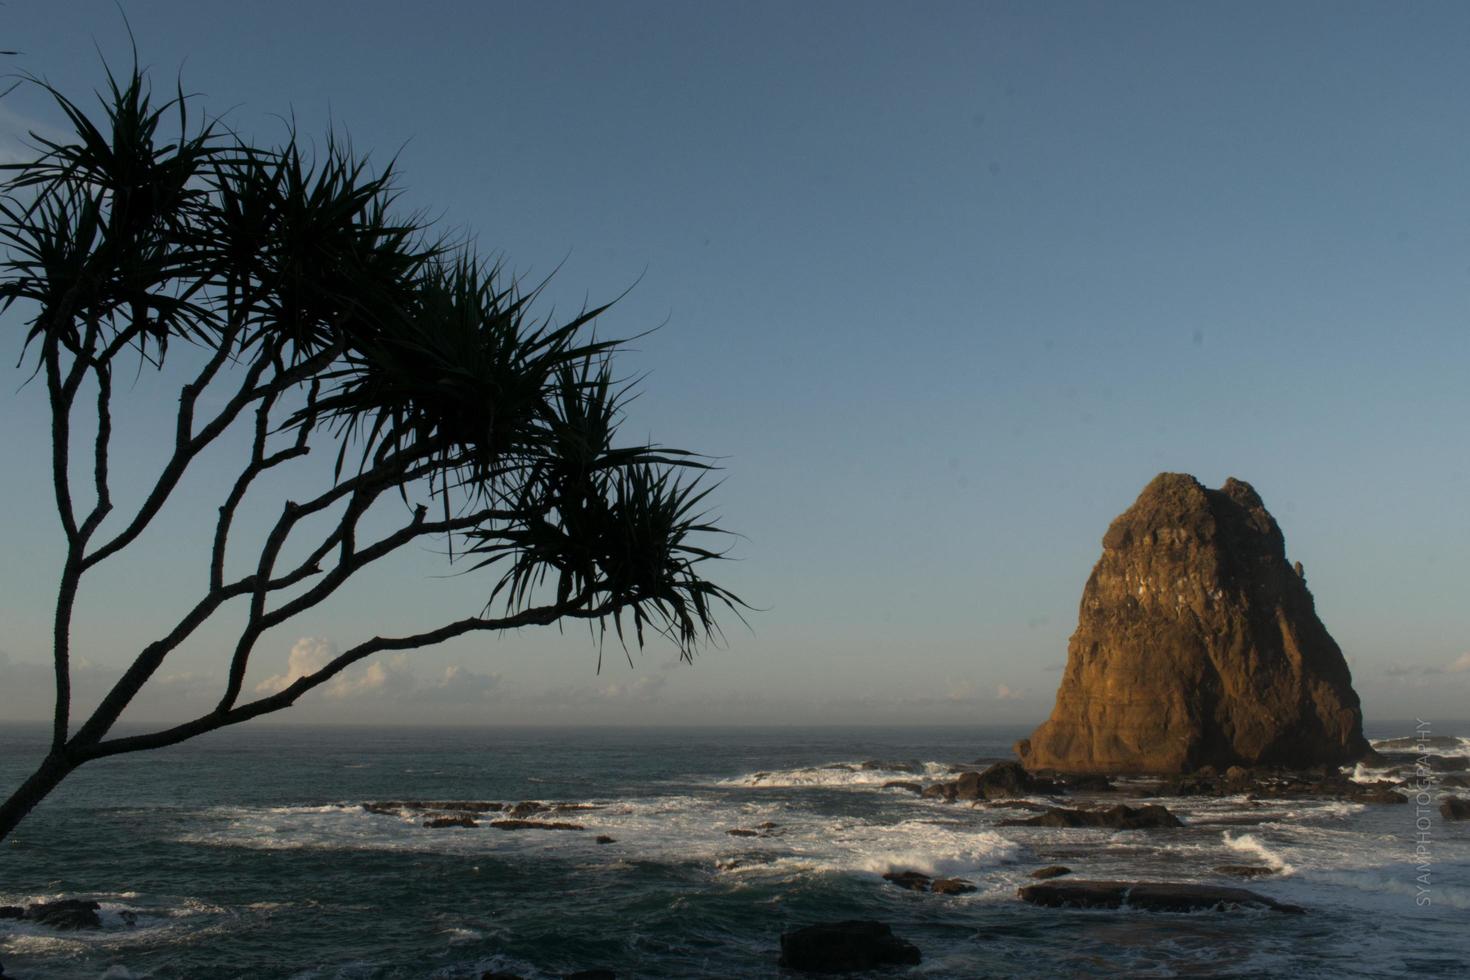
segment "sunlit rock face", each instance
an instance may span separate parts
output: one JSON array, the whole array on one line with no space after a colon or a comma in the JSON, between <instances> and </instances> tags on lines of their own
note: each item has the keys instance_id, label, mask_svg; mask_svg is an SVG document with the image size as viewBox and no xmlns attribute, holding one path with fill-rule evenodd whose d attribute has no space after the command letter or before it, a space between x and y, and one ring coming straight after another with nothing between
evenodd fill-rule
<instances>
[{"instance_id":1,"label":"sunlit rock face","mask_svg":"<svg viewBox=\"0 0 1470 980\"><path fill-rule=\"evenodd\" d=\"M1354 761L1371 751L1362 733L1360 704L1340 649L1318 618L1300 566L1287 563L1282 532L1250 484L1231 478L1218 490L1207 489L1189 474L1157 475L1128 510L1114 520L1103 539L1103 551L1083 591L1077 630L1070 641L1066 669L1051 717L1015 748L1025 768L1085 772L1181 773L1206 765L1305 767Z\"/></svg>"}]
</instances>

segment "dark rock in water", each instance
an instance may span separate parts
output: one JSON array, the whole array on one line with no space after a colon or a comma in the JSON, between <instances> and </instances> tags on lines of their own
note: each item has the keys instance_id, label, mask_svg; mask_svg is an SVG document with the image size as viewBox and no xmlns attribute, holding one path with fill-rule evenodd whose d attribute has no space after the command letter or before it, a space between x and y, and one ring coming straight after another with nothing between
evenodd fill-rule
<instances>
[{"instance_id":1,"label":"dark rock in water","mask_svg":"<svg viewBox=\"0 0 1470 980\"><path fill-rule=\"evenodd\" d=\"M368 813L397 816L404 810L439 810L466 813L479 813L501 811L504 805L498 802L463 800L426 801L422 800L390 800L386 801L363 802L361 805Z\"/></svg>"},{"instance_id":2,"label":"dark rock in water","mask_svg":"<svg viewBox=\"0 0 1470 980\"><path fill-rule=\"evenodd\" d=\"M562 980L616 980L615 974L611 971L599 969L579 971L573 973L564 975Z\"/></svg>"},{"instance_id":3,"label":"dark rock in water","mask_svg":"<svg viewBox=\"0 0 1470 980\"><path fill-rule=\"evenodd\" d=\"M1353 802L1369 804L1400 804L1407 803L1407 797L1403 794L1390 789L1380 787L1367 790L1354 794L1349 797Z\"/></svg>"},{"instance_id":4,"label":"dark rock in water","mask_svg":"<svg viewBox=\"0 0 1470 980\"><path fill-rule=\"evenodd\" d=\"M1291 914L1302 914L1305 910L1296 906L1284 904L1246 889L1181 883L1141 883L1110 881L1070 881L1066 882L1048 882L1021 887L1019 897L1030 903L1051 907L1108 908L1132 907L1154 911L1182 912L1238 908L1263 908Z\"/></svg>"},{"instance_id":5,"label":"dark rock in water","mask_svg":"<svg viewBox=\"0 0 1470 980\"><path fill-rule=\"evenodd\" d=\"M1035 870L1029 875L1034 879L1045 880L1067 875L1072 873L1071 869L1060 865L1051 865Z\"/></svg>"},{"instance_id":6,"label":"dark rock in water","mask_svg":"<svg viewBox=\"0 0 1470 980\"><path fill-rule=\"evenodd\" d=\"M840 973L867 970L886 965L915 965L921 961L920 951L912 944L894 936L888 925L875 921L854 920L841 922L816 924L781 934L780 966L815 973Z\"/></svg>"},{"instance_id":7,"label":"dark rock in water","mask_svg":"<svg viewBox=\"0 0 1470 980\"><path fill-rule=\"evenodd\" d=\"M0 919L21 919L24 915L24 908L20 906L0 906Z\"/></svg>"},{"instance_id":8,"label":"dark rock in water","mask_svg":"<svg viewBox=\"0 0 1470 980\"><path fill-rule=\"evenodd\" d=\"M61 900L48 903L33 903L26 907L23 918L52 928L63 929L100 928L102 923L97 913L101 906L97 901L77 900Z\"/></svg>"},{"instance_id":9,"label":"dark rock in water","mask_svg":"<svg viewBox=\"0 0 1470 980\"><path fill-rule=\"evenodd\" d=\"M1461 788L1470 788L1470 778L1459 775L1452 774L1446 776L1439 780L1440 785L1444 787Z\"/></svg>"},{"instance_id":10,"label":"dark rock in water","mask_svg":"<svg viewBox=\"0 0 1470 980\"><path fill-rule=\"evenodd\" d=\"M884 880L908 890L925 892L929 890L931 885L931 879L928 875L915 871L904 871L902 872L890 872L883 875Z\"/></svg>"},{"instance_id":11,"label":"dark rock in water","mask_svg":"<svg viewBox=\"0 0 1470 980\"><path fill-rule=\"evenodd\" d=\"M524 980L518 975L496 971L491 971L482 974L480 980Z\"/></svg>"},{"instance_id":12,"label":"dark rock in water","mask_svg":"<svg viewBox=\"0 0 1470 980\"><path fill-rule=\"evenodd\" d=\"M1214 868L1214 873L1228 876L1248 879L1252 878L1269 876L1276 873L1276 869L1265 866L1237 865L1221 865Z\"/></svg>"},{"instance_id":13,"label":"dark rock in water","mask_svg":"<svg viewBox=\"0 0 1470 980\"><path fill-rule=\"evenodd\" d=\"M569 830L581 831L585 829L584 825L566 822L513 819L493 820L489 826L504 830L531 829Z\"/></svg>"},{"instance_id":14,"label":"dark rock in water","mask_svg":"<svg viewBox=\"0 0 1470 980\"><path fill-rule=\"evenodd\" d=\"M1109 792L1115 788L1107 776L1099 773L1065 773L1058 777L1064 789L1076 792Z\"/></svg>"},{"instance_id":15,"label":"dark rock in water","mask_svg":"<svg viewBox=\"0 0 1470 980\"><path fill-rule=\"evenodd\" d=\"M983 798L987 800L1007 799L1037 793L1055 792L1058 786L1050 780L1034 777L1018 763L1008 761L996 763L978 774L964 773L957 782L957 796L961 799L972 799Z\"/></svg>"},{"instance_id":16,"label":"dark rock in water","mask_svg":"<svg viewBox=\"0 0 1470 980\"><path fill-rule=\"evenodd\" d=\"M770 831L779 828L780 825L772 821L765 821L757 825L757 829L764 831Z\"/></svg>"},{"instance_id":17,"label":"dark rock in water","mask_svg":"<svg viewBox=\"0 0 1470 980\"><path fill-rule=\"evenodd\" d=\"M1118 773L1185 773L1204 766L1302 766L1351 763L1372 751L1363 735L1360 705L1341 651L1318 618L1303 577L1287 563L1281 530L1250 485L1232 478L1219 490L1208 490L1186 474L1164 473L1155 478L1103 537L1103 552L1083 591L1078 626L1069 644L1067 666L1050 719L1015 747L1026 769Z\"/></svg>"},{"instance_id":18,"label":"dark rock in water","mask_svg":"<svg viewBox=\"0 0 1470 980\"><path fill-rule=\"evenodd\" d=\"M1446 820L1465 820L1470 819L1470 800L1447 796L1441 801L1440 810L1442 817Z\"/></svg>"},{"instance_id":19,"label":"dark rock in water","mask_svg":"<svg viewBox=\"0 0 1470 980\"><path fill-rule=\"evenodd\" d=\"M976 891L975 885L967 880L958 878L945 878L933 879L929 876L920 872L911 870L900 872L890 872L883 875L884 880L907 890L940 894L963 894Z\"/></svg>"},{"instance_id":20,"label":"dark rock in water","mask_svg":"<svg viewBox=\"0 0 1470 980\"><path fill-rule=\"evenodd\" d=\"M861 769L872 771L888 771L914 773L922 771L922 764L915 761L897 762L877 760L869 760L862 763Z\"/></svg>"},{"instance_id":21,"label":"dark rock in water","mask_svg":"<svg viewBox=\"0 0 1470 980\"><path fill-rule=\"evenodd\" d=\"M521 818L533 814L542 812L550 808L546 805L536 801L523 801L516 804L512 807L506 810L507 815L512 818Z\"/></svg>"},{"instance_id":22,"label":"dark rock in water","mask_svg":"<svg viewBox=\"0 0 1470 980\"><path fill-rule=\"evenodd\" d=\"M616 839L607 835L598 835L595 839L596 844L608 844L616 842Z\"/></svg>"},{"instance_id":23,"label":"dark rock in water","mask_svg":"<svg viewBox=\"0 0 1470 980\"><path fill-rule=\"evenodd\" d=\"M474 828L479 826L478 822L473 818L467 815L455 816L432 817L425 820L423 826L427 828L438 828L455 827Z\"/></svg>"},{"instance_id":24,"label":"dark rock in water","mask_svg":"<svg viewBox=\"0 0 1470 980\"><path fill-rule=\"evenodd\" d=\"M755 830L742 828L733 828L726 831L728 835L739 837L756 837L760 836L759 832Z\"/></svg>"},{"instance_id":25,"label":"dark rock in water","mask_svg":"<svg viewBox=\"0 0 1470 980\"><path fill-rule=\"evenodd\" d=\"M953 782L947 783L936 783L924 788L921 794L924 798L932 798L943 799L947 802L953 802L956 797L957 785Z\"/></svg>"},{"instance_id":26,"label":"dark rock in water","mask_svg":"<svg viewBox=\"0 0 1470 980\"><path fill-rule=\"evenodd\" d=\"M362 808L368 813L378 815L398 816L402 808L393 801L385 802L366 802L361 804Z\"/></svg>"},{"instance_id":27,"label":"dark rock in water","mask_svg":"<svg viewBox=\"0 0 1470 980\"><path fill-rule=\"evenodd\" d=\"M994 763L982 772L964 771L952 782L935 784L922 791L922 795L933 798L942 798L947 801L962 800L998 800L1039 793L1052 793L1058 790L1058 785L1051 780L1035 777L1014 761Z\"/></svg>"},{"instance_id":28,"label":"dark rock in water","mask_svg":"<svg viewBox=\"0 0 1470 980\"><path fill-rule=\"evenodd\" d=\"M957 878L943 878L932 881L930 891L935 894L951 895L972 893L978 890L976 886L968 880Z\"/></svg>"},{"instance_id":29,"label":"dark rock in water","mask_svg":"<svg viewBox=\"0 0 1470 980\"><path fill-rule=\"evenodd\" d=\"M1176 828L1183 826L1176 816L1161 805L1153 804L1135 807L1120 804L1106 809L1090 810L1077 810L1061 808L1048 808L1046 812L1035 817L1001 820L1000 826L1032 826L1058 828L1099 827L1122 829Z\"/></svg>"},{"instance_id":30,"label":"dark rock in water","mask_svg":"<svg viewBox=\"0 0 1470 980\"><path fill-rule=\"evenodd\" d=\"M916 794L922 794L924 790L919 783L899 780L885 782L882 787L884 789L902 789L907 790Z\"/></svg>"}]
</instances>

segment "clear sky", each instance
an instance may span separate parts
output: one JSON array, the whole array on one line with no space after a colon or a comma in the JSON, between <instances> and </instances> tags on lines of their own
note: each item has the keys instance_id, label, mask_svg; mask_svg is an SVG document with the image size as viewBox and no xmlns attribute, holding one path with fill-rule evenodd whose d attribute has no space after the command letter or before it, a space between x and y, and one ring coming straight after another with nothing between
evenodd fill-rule
<instances>
[{"instance_id":1,"label":"clear sky","mask_svg":"<svg viewBox=\"0 0 1470 980\"><path fill-rule=\"evenodd\" d=\"M626 335L666 322L622 362L647 377L628 432L725 457L718 513L744 536L720 579L763 610L689 667L655 646L628 664L613 650L597 675L595 646L575 627L467 640L382 663L295 710L296 719L485 722L997 722L1039 720L1050 708L1081 591L1109 523L1161 469L1252 481L1285 529L1289 558L1304 561L1320 614L1347 654L1369 718L1463 717L1470 686L1470 603L1466 600L1470 486L1470 7L1460 3L244 3L122 2L160 89L176 79L241 132L273 141L290 113L308 135L336 125L384 160L397 151L408 206L428 208L532 276L562 266L547 296L563 311L637 285L603 327ZM0 399L0 718L44 717L59 538L43 467L49 445L42 390L15 370ZM212 497L183 500L134 558L85 585L77 636L85 701L198 589ZM477 612L484 581L441 578L437 556L422 551L370 575L260 647L252 685L375 633L401 632ZM99 54L125 68L129 48L111 0L9 0L0 10L0 48L78 99L100 84ZM229 637L228 623L178 653L134 718L170 717L206 705ZM59 122L33 90L0 100L0 154L15 158L23 131ZM125 442L141 473L165 410L143 374ZM0 347L13 365L21 335L14 315L0 323Z\"/></svg>"}]
</instances>

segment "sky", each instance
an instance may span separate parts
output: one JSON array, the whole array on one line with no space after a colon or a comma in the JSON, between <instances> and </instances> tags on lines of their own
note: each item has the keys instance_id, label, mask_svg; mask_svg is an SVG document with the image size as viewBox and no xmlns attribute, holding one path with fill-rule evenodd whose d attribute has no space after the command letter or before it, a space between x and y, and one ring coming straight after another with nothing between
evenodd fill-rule
<instances>
[{"instance_id":1,"label":"sky","mask_svg":"<svg viewBox=\"0 0 1470 980\"><path fill-rule=\"evenodd\" d=\"M1284 528L1289 559L1304 562L1320 616L1346 653L1368 719L1463 718L1470 689L1470 615L1464 557L1470 550L1470 331L1470 7L1452 3L608 3L344 4L180 2L9 0L0 10L0 47L20 52L6 61L81 100L130 59L123 10L158 89L197 92L197 105L258 142L280 140L288 117L317 141L334 128L380 163L396 156L405 207L436 215L531 280L555 271L542 310L563 312L631 290L602 321L606 334L642 336L618 365L644 379L625 432L720 457L717 516L740 535L716 578L756 608L690 665L656 644L627 658L575 626L470 638L363 666L294 708L289 720L475 724L826 724L1031 723L1050 711L1082 590L1108 524L1160 470L1251 481ZM14 368L0 413L0 720L48 717L50 633L61 540L45 472L49 426L43 390ZM192 481L151 534L83 585L75 634L78 701L85 706L198 590L225 454ZM356 579L331 602L265 637L247 683L265 692L363 638L435 625L479 611L489 586L424 547ZM173 655L127 719L170 720L211 706L236 620L227 616ZM169 415L166 380L144 373L131 382L118 474L140 486ZM27 131L56 135L61 119L33 87L0 98L0 157L22 159ZM23 332L14 312L0 321L0 349L14 366Z\"/></svg>"}]
</instances>

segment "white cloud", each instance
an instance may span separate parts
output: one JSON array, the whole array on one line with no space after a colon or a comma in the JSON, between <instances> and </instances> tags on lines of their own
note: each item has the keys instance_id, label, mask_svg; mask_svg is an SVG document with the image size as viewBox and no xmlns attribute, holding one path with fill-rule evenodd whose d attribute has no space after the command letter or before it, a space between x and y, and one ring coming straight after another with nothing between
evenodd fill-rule
<instances>
[{"instance_id":1,"label":"white cloud","mask_svg":"<svg viewBox=\"0 0 1470 980\"><path fill-rule=\"evenodd\" d=\"M323 689L324 697L334 701L383 698L402 703L462 704L483 701L500 687L500 675L479 673L459 665L448 666L437 678L422 683L413 673L408 653L400 653L341 672L326 683ZM257 692L265 694L278 692L297 680L325 667L338 653L336 645L328 639L317 637L302 637L290 648L286 672L268 678L257 685Z\"/></svg>"},{"instance_id":2,"label":"white cloud","mask_svg":"<svg viewBox=\"0 0 1470 980\"><path fill-rule=\"evenodd\" d=\"M1019 690L1013 689L1004 684L998 684L996 688L995 699L1001 701L1020 701L1025 699L1026 693L1025 689Z\"/></svg>"},{"instance_id":3,"label":"white cloud","mask_svg":"<svg viewBox=\"0 0 1470 980\"><path fill-rule=\"evenodd\" d=\"M307 636L297 640L289 652L286 673L271 676L258 684L256 688L257 693L272 694L285 689L300 678L323 668L337 653L335 644L324 638Z\"/></svg>"},{"instance_id":4,"label":"white cloud","mask_svg":"<svg viewBox=\"0 0 1470 980\"><path fill-rule=\"evenodd\" d=\"M667 677L658 675L644 675L631 682L611 684L603 688L600 693L603 698L629 700L655 700L666 686Z\"/></svg>"},{"instance_id":5,"label":"white cloud","mask_svg":"<svg viewBox=\"0 0 1470 980\"><path fill-rule=\"evenodd\" d=\"M1470 670L1470 652L1466 652L1451 664L1449 665L1448 670L1455 672L1460 672Z\"/></svg>"},{"instance_id":6,"label":"white cloud","mask_svg":"<svg viewBox=\"0 0 1470 980\"><path fill-rule=\"evenodd\" d=\"M975 699L975 684L969 680L961 680L959 681L948 681L944 700L952 702L968 702Z\"/></svg>"}]
</instances>

